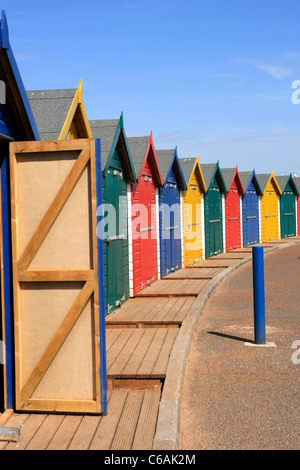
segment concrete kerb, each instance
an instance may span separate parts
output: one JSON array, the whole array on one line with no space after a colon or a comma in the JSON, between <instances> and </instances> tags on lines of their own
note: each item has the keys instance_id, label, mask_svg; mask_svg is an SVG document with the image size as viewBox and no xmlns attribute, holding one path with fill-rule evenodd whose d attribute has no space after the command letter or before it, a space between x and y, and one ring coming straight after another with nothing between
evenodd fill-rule
<instances>
[{"instance_id":1,"label":"concrete kerb","mask_svg":"<svg viewBox=\"0 0 300 470\"><path fill-rule=\"evenodd\" d=\"M191 345L193 334L197 327L202 312L208 300L220 283L230 276L232 273L245 264L252 260L252 254L244 259L225 269L209 282L196 298L185 319L182 324L171 352L166 373L166 377L161 398L155 434L153 444L153 450L179 450L180 446L181 405L181 401L186 365ZM265 254L300 243L300 238L287 243L277 244L272 247L266 249Z\"/></svg>"}]
</instances>

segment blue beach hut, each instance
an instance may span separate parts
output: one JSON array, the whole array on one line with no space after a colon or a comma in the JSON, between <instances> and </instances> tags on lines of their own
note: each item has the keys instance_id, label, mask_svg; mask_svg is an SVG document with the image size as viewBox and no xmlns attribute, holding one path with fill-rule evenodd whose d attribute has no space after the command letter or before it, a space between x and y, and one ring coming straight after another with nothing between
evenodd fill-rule
<instances>
[{"instance_id":1,"label":"blue beach hut","mask_svg":"<svg viewBox=\"0 0 300 470\"><path fill-rule=\"evenodd\" d=\"M8 27L5 12L2 11L0 23L0 82L1 86L0 107L0 157L1 179L1 219L0 223L1 229L1 287L3 296L2 301L0 328L1 340L5 345L5 364L0 364L0 411L6 409L13 408L13 365L12 352L13 348L12 305L12 289L11 256L10 201L9 156L9 142L16 140L21 141L30 141L39 140L39 134L24 87L10 44Z\"/></svg>"},{"instance_id":2,"label":"blue beach hut","mask_svg":"<svg viewBox=\"0 0 300 470\"><path fill-rule=\"evenodd\" d=\"M260 214L259 199L262 194L262 191L257 177L256 176L255 170L251 171L239 172L240 177L246 193L242 197L242 214L243 236L243 245L246 246L255 244L260 242Z\"/></svg>"},{"instance_id":3,"label":"blue beach hut","mask_svg":"<svg viewBox=\"0 0 300 470\"><path fill-rule=\"evenodd\" d=\"M187 189L186 183L179 160L176 147L175 149L163 150L156 150L157 159L158 161L163 183L163 187L159 189L159 211L160 261L160 277L164 277L171 272L178 270L182 267L182 244L183 240L182 233L182 213L181 192Z\"/></svg>"}]
</instances>

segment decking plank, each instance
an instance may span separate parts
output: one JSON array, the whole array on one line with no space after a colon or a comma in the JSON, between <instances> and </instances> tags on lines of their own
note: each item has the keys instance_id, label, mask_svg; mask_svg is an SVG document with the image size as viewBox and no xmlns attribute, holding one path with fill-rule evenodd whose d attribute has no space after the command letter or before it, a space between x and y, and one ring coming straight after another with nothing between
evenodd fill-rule
<instances>
[{"instance_id":1,"label":"decking plank","mask_svg":"<svg viewBox=\"0 0 300 470\"><path fill-rule=\"evenodd\" d=\"M143 391L130 391L128 395L121 414L119 423L114 435L110 450L126 450L131 449L133 442L135 434L136 425L138 421L140 413L141 407L145 392Z\"/></svg>"},{"instance_id":2,"label":"decking plank","mask_svg":"<svg viewBox=\"0 0 300 470\"><path fill-rule=\"evenodd\" d=\"M136 349L131 357L130 357L122 371L122 376L135 377L140 366L143 361L146 354L149 348L155 334L155 329L144 329L144 334Z\"/></svg>"},{"instance_id":3,"label":"decking plank","mask_svg":"<svg viewBox=\"0 0 300 470\"><path fill-rule=\"evenodd\" d=\"M109 450L119 423L119 422L127 396L131 392L125 391L111 391L110 396L108 402L108 412L106 416L103 416L100 422L92 440L90 445L89 450Z\"/></svg>"},{"instance_id":4,"label":"decking plank","mask_svg":"<svg viewBox=\"0 0 300 470\"><path fill-rule=\"evenodd\" d=\"M165 340L168 330L167 328L157 328L150 346L147 352L142 363L137 372L137 376L141 378L152 377L152 371L157 359L157 358ZM163 376L161 377L165 377L165 370Z\"/></svg>"},{"instance_id":5,"label":"decking plank","mask_svg":"<svg viewBox=\"0 0 300 470\"><path fill-rule=\"evenodd\" d=\"M46 414L30 414L28 418L24 423L22 427L21 433L16 442L11 441L6 446L5 450L25 450L27 446L42 424L45 420L47 416Z\"/></svg>"},{"instance_id":6,"label":"decking plank","mask_svg":"<svg viewBox=\"0 0 300 470\"><path fill-rule=\"evenodd\" d=\"M154 366L152 370L151 376L154 378L158 378L164 376L166 373L167 368L171 351L172 348L178 334L179 330L173 328L167 329L167 334L158 355Z\"/></svg>"},{"instance_id":7,"label":"decking plank","mask_svg":"<svg viewBox=\"0 0 300 470\"><path fill-rule=\"evenodd\" d=\"M160 285L159 283L156 285L154 284L138 295L146 297L165 296L173 296L177 297L189 295L196 295L200 292L196 291L192 292L190 288L193 283L193 280L186 279L184 280L170 280L163 280Z\"/></svg>"},{"instance_id":8,"label":"decking plank","mask_svg":"<svg viewBox=\"0 0 300 470\"><path fill-rule=\"evenodd\" d=\"M23 414L13 413L5 423L4 426L11 427L19 428L21 433L22 433L22 428L24 424L29 417L31 415L27 414ZM0 436L0 450L5 450L10 441L11 442L18 442L19 437L15 439L12 440L12 438L7 436Z\"/></svg>"},{"instance_id":9,"label":"decking plank","mask_svg":"<svg viewBox=\"0 0 300 470\"><path fill-rule=\"evenodd\" d=\"M91 416L85 415L81 421L68 447L68 450L88 450L91 442L102 417L103 416Z\"/></svg>"},{"instance_id":10,"label":"decking plank","mask_svg":"<svg viewBox=\"0 0 300 470\"><path fill-rule=\"evenodd\" d=\"M132 446L131 450L151 450L152 448L156 425L159 405L161 393L159 390L150 390L145 392L144 397L136 429L135 435Z\"/></svg>"},{"instance_id":11,"label":"decking plank","mask_svg":"<svg viewBox=\"0 0 300 470\"><path fill-rule=\"evenodd\" d=\"M131 334L126 343L122 349L120 349L120 353L115 357L114 361L107 363L107 377L120 377L124 368L133 354L136 348L142 339L146 331L145 329L133 329Z\"/></svg>"},{"instance_id":12,"label":"decking plank","mask_svg":"<svg viewBox=\"0 0 300 470\"><path fill-rule=\"evenodd\" d=\"M217 268L210 268L204 269L198 268L190 269L187 267L170 274L164 278L164 280L177 279L185 280L186 279L212 279L220 270Z\"/></svg>"},{"instance_id":13,"label":"decking plank","mask_svg":"<svg viewBox=\"0 0 300 470\"><path fill-rule=\"evenodd\" d=\"M63 420L47 447L47 450L67 450L70 443L79 425L83 418L83 415L65 415Z\"/></svg>"},{"instance_id":14,"label":"decking plank","mask_svg":"<svg viewBox=\"0 0 300 470\"><path fill-rule=\"evenodd\" d=\"M134 329L128 329L124 328L126 329L118 329L117 331L120 333L116 341L111 345L110 342L110 338L108 338L107 343L107 371L119 355L134 331Z\"/></svg>"},{"instance_id":15,"label":"decking plank","mask_svg":"<svg viewBox=\"0 0 300 470\"><path fill-rule=\"evenodd\" d=\"M49 444L51 440L64 418L64 415L48 415L36 433L27 446L26 450L45 450Z\"/></svg>"}]
</instances>

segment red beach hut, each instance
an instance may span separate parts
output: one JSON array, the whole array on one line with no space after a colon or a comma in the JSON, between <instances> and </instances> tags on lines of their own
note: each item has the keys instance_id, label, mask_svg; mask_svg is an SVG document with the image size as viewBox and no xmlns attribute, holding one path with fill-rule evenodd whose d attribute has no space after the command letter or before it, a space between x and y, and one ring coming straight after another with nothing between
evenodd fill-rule
<instances>
[{"instance_id":1,"label":"red beach hut","mask_svg":"<svg viewBox=\"0 0 300 470\"><path fill-rule=\"evenodd\" d=\"M227 192L225 198L225 222L226 252L238 248L239 248L243 245L242 234L242 212L241 205L242 207L241 197L245 192L238 171L238 167L234 168L222 169L222 174L227 188Z\"/></svg>"},{"instance_id":2,"label":"red beach hut","mask_svg":"<svg viewBox=\"0 0 300 470\"><path fill-rule=\"evenodd\" d=\"M129 272L130 295L133 296L156 280L157 280L159 275L158 250L159 239L158 234L158 193L157 188L163 184L154 146L151 132L150 136L142 137L132 137L127 139L131 154L133 163L137 177L137 181L131 185L129 204L131 207L131 214L129 228L129 239L131 236L132 242L128 244L133 248L129 249Z\"/></svg>"}]
</instances>

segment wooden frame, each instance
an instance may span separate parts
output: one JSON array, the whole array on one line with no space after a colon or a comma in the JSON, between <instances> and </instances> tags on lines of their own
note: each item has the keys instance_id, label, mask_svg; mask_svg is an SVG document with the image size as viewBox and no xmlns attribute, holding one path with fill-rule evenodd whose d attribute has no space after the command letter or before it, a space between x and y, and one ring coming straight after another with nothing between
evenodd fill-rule
<instances>
[{"instance_id":1,"label":"wooden frame","mask_svg":"<svg viewBox=\"0 0 300 470\"><path fill-rule=\"evenodd\" d=\"M96 182L95 141L90 139L66 141L26 142L11 143L10 150L12 229L13 274L14 296L16 410L60 412L101 413L103 389L100 376L103 358L100 353L100 325L105 323L100 319L103 299L99 299L98 256L98 244L96 230L97 193ZM54 179L55 197L46 195L43 210L39 209L34 185L37 180L36 175L30 176L34 165L42 165L46 163L46 169L37 169L38 176L45 172L45 180ZM54 227L68 234L68 224L71 225L73 236L67 238L67 249L59 246L60 238L52 251L45 249L44 258L40 251L51 240L51 231ZM76 217L76 208L85 205L81 195L87 191L88 208L82 207L87 219ZM39 216L31 220L26 209L35 204ZM74 224L67 216L70 211L78 222L78 231L74 233ZM58 165L64 165L60 181L55 181ZM55 161L59 162L52 174L47 171ZM29 198L32 190L34 199L26 203L24 193ZM62 212L68 203L69 211ZM32 230L29 224L36 223ZM85 252L85 243L90 245ZM30 171L26 170L26 165L30 165ZM81 256L80 247L85 255ZM56 224L59 219L59 229Z\"/></svg>"}]
</instances>

